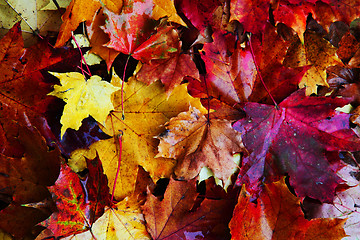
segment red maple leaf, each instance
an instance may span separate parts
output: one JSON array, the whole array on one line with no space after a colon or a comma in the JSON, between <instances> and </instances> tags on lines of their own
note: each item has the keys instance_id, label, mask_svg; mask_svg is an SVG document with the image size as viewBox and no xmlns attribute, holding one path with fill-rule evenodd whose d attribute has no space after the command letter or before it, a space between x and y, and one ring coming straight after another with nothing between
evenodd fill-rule
<instances>
[{"instance_id":1,"label":"red maple leaf","mask_svg":"<svg viewBox=\"0 0 360 240\"><path fill-rule=\"evenodd\" d=\"M243 108L247 115L232 126L243 134L244 145L251 154L244 158L238 179L237 184L247 184L255 192L259 184L259 180L271 181L283 174L289 174L291 183L299 197L308 196L326 202L332 202L336 187L341 181L332 169L329 160L326 155L326 151L360 151L360 140L349 127L349 114L338 112L333 109L340 107L348 103L345 99L325 97L306 97L303 90L299 90L287 98L276 107L274 106L250 102L243 104Z\"/></svg>"},{"instance_id":2,"label":"red maple leaf","mask_svg":"<svg viewBox=\"0 0 360 240\"><path fill-rule=\"evenodd\" d=\"M105 45L125 54L129 54L134 58L143 62L148 62L155 59L164 59L169 58L169 53L177 52L179 44L179 38L174 28L163 23L158 24L155 20L151 18L154 5L152 1L129 1L124 4L122 11L120 15L104 9L104 13L108 16L108 20L103 28L104 32L109 34L110 42Z\"/></svg>"}]
</instances>

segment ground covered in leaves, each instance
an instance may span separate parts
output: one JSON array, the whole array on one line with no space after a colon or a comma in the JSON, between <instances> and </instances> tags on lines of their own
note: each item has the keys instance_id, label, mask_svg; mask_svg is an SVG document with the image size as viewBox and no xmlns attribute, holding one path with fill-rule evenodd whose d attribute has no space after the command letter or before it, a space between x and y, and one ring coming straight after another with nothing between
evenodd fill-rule
<instances>
[{"instance_id":1,"label":"ground covered in leaves","mask_svg":"<svg viewBox=\"0 0 360 240\"><path fill-rule=\"evenodd\" d=\"M0 183L0 239L197 239L356 239L360 234L359 197L360 163L360 70L360 0L354 0L200 0L196 1L186 0L52 0L0 0Z\"/></svg>"}]
</instances>

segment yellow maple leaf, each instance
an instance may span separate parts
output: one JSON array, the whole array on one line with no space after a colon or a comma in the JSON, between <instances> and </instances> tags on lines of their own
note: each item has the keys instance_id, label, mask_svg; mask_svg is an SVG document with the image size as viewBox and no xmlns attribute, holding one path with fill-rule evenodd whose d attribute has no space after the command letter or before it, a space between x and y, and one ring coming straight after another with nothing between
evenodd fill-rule
<instances>
[{"instance_id":1,"label":"yellow maple leaf","mask_svg":"<svg viewBox=\"0 0 360 240\"><path fill-rule=\"evenodd\" d=\"M120 89L105 81L102 81L101 77L97 76L92 76L90 79L86 80L82 74L75 72L69 73L50 73L59 78L61 85L54 85L54 91L48 94L63 99L66 103L62 116L60 121L62 125L61 132L61 138L64 134L67 128L78 130L81 125L82 120L88 116L92 116L97 121L102 124L104 123L110 111L115 109L111 101L111 94Z\"/></svg>"},{"instance_id":2,"label":"yellow maple leaf","mask_svg":"<svg viewBox=\"0 0 360 240\"><path fill-rule=\"evenodd\" d=\"M157 81L149 86L130 77L129 81L124 83L124 104L125 120L122 119L121 99L120 92L114 93L114 100L115 110L108 117L102 130L109 135L114 136L112 139L102 140L91 145L89 150L77 150L72 153L72 157L69 163L79 171L84 165L84 157L91 158L95 157L96 151L103 164L104 172L107 176L109 181L109 189L113 188L118 165L119 153L119 141L118 136L122 132L122 156L119 176L117 182L115 192L115 197L119 199L126 196L134 191L138 168L139 165L145 169L155 181L162 177L169 177L175 165L175 160L161 157L155 158L159 140L154 138L166 129L162 126L173 117L182 112L188 110L190 105L205 111L201 104L199 99L192 98L187 91L187 85L181 85L176 87L168 99L161 82ZM121 80L116 76L112 78L112 83L116 86L120 86Z\"/></svg>"},{"instance_id":3,"label":"yellow maple leaf","mask_svg":"<svg viewBox=\"0 0 360 240\"><path fill-rule=\"evenodd\" d=\"M96 239L111 240L115 239L122 240L133 239L144 240L151 239L146 229L145 222L143 215L141 211L139 202L131 198L127 198L117 204L116 204L114 208L107 208L102 216L98 219L94 223L91 228L91 232L88 231L78 234L64 238L64 240L90 239Z\"/></svg>"}]
</instances>

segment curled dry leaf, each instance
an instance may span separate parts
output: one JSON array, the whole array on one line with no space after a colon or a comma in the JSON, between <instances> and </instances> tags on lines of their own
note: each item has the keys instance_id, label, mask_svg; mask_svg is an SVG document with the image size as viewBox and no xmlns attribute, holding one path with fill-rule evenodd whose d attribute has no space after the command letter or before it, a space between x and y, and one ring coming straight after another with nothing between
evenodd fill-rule
<instances>
[{"instance_id":1,"label":"curled dry leaf","mask_svg":"<svg viewBox=\"0 0 360 240\"><path fill-rule=\"evenodd\" d=\"M190 107L189 111L180 113L179 115L173 118L165 125L166 131L159 135L160 143L158 147L159 152L156 157L174 158L178 161L175 169L175 173L178 178L185 179L191 179L198 175L200 171L203 167L207 167L213 171L214 175L225 183L233 173L233 169L237 167L233 159L233 155L244 150L240 134L233 129L230 121L223 119L208 119L196 108Z\"/></svg>"}]
</instances>

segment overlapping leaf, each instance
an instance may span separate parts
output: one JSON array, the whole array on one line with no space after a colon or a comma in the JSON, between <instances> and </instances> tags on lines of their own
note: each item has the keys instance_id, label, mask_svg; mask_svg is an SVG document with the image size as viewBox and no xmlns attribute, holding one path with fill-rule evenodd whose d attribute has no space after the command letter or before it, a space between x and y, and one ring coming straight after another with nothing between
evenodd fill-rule
<instances>
[{"instance_id":1,"label":"overlapping leaf","mask_svg":"<svg viewBox=\"0 0 360 240\"><path fill-rule=\"evenodd\" d=\"M105 173L108 177L110 187L112 190L118 165L119 155L119 134L121 134L122 148L121 157L120 174L116 185L115 196L118 198L122 198L134 191L135 183L138 169L138 165L142 166L151 176L156 181L158 178L170 175L175 162L171 159L159 158L154 158L157 152L157 148L158 140L153 138L164 130L163 125L180 112L187 111L190 105L202 109L200 101L189 96L186 89L186 85L181 85L176 87L168 99L160 82L156 82L148 86L132 78L128 82L124 84L124 103L125 119L122 119L122 112L121 97L120 93L116 93L114 97L114 102L115 110L108 117L105 123L103 130L114 138L100 141L92 145L87 153L83 153L89 158L93 158L96 150L103 163ZM113 77L113 84L121 86L121 80L117 77Z\"/></svg>"},{"instance_id":2,"label":"overlapping leaf","mask_svg":"<svg viewBox=\"0 0 360 240\"><path fill-rule=\"evenodd\" d=\"M199 77L199 73L194 62L192 60L191 56L187 54L182 54L178 51L172 55L169 59L161 60L154 60L149 63L143 64L140 70L136 75L136 78L140 81L145 83L150 84L159 79L164 85L166 90L167 95L170 95L173 89L180 84L185 76L189 76L198 79Z\"/></svg>"},{"instance_id":3,"label":"overlapping leaf","mask_svg":"<svg viewBox=\"0 0 360 240\"><path fill-rule=\"evenodd\" d=\"M89 239L89 240L96 239L110 240L117 239L130 239L149 240L151 239L148 234L146 230L144 218L140 208L139 202L131 198L127 198L110 208L107 208L102 216L92 225L91 230L65 238L66 240Z\"/></svg>"},{"instance_id":4,"label":"overlapping leaf","mask_svg":"<svg viewBox=\"0 0 360 240\"><path fill-rule=\"evenodd\" d=\"M313 93L317 94L317 86L329 86L326 80L326 68L333 65L342 65L341 60L337 57L336 52L337 49L333 46L326 40L316 33L311 31L306 31L304 34L304 38L305 44L298 43L298 50L290 52L290 53L285 60L284 64L291 67L296 67L305 65L311 65L311 68L307 71L299 84L300 87L306 87L306 94L309 95Z\"/></svg>"}]
</instances>

